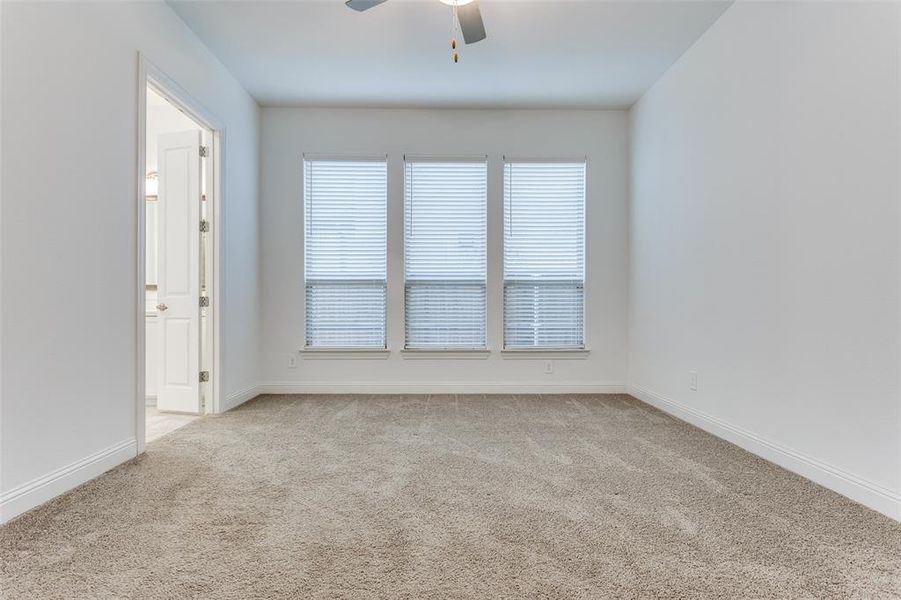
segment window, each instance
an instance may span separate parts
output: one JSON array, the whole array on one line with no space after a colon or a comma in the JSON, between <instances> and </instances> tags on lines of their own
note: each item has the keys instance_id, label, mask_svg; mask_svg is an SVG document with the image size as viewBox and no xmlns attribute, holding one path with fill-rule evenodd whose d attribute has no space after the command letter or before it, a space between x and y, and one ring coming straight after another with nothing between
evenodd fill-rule
<instances>
[{"instance_id":1,"label":"window","mask_svg":"<svg viewBox=\"0 0 901 600\"><path fill-rule=\"evenodd\" d=\"M305 295L306 299L306 346L310 348L386 348L387 208L387 161L383 158L378 160L304 160Z\"/></svg>"},{"instance_id":2,"label":"window","mask_svg":"<svg viewBox=\"0 0 901 600\"><path fill-rule=\"evenodd\" d=\"M504 170L504 348L517 349L541 348L548 349L583 348L585 171L585 162L519 162L507 161Z\"/></svg>"},{"instance_id":3,"label":"window","mask_svg":"<svg viewBox=\"0 0 901 600\"><path fill-rule=\"evenodd\" d=\"M473 349L486 347L487 207L487 160L483 159L466 161L408 159L405 163L405 315L406 347L413 349Z\"/></svg>"}]
</instances>

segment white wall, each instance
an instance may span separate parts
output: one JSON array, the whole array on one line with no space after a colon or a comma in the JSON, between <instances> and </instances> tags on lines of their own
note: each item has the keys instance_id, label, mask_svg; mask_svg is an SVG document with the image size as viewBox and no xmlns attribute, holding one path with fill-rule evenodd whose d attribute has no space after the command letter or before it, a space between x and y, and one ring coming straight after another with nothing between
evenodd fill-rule
<instances>
[{"instance_id":1,"label":"white wall","mask_svg":"<svg viewBox=\"0 0 901 600\"><path fill-rule=\"evenodd\" d=\"M623 389L625 378L627 160L627 113L622 111L388 110L367 110L264 108L262 132L262 251L263 307L262 380L269 391L423 392L594 391ZM389 154L389 283L388 344L393 351L387 360L300 360L297 369L287 369L287 358L303 346L304 326L302 199L302 153L356 154ZM489 347L494 351L488 360L412 360L401 357L404 336L403 315L403 154L489 155ZM554 375L544 375L544 361L501 359L502 337L501 222L502 160L503 155L588 158L586 321L586 341L592 351L585 360L556 360Z\"/></svg>"},{"instance_id":2,"label":"white wall","mask_svg":"<svg viewBox=\"0 0 901 600\"><path fill-rule=\"evenodd\" d=\"M899 4L778 2L735 4L632 109L632 179L630 277L630 382L634 393L870 506L901 518L899 467L899 158ZM698 390L689 391L689 370L698 371Z\"/></svg>"},{"instance_id":3,"label":"white wall","mask_svg":"<svg viewBox=\"0 0 901 600\"><path fill-rule=\"evenodd\" d=\"M257 377L258 319L258 178L259 108L215 58L163 2L3 3L2 29L2 326L2 423L0 427L0 502L3 520L131 456L135 453L137 141L138 51L142 52L226 124L226 195L225 200L222 389L224 398L254 385Z\"/></svg>"}]
</instances>

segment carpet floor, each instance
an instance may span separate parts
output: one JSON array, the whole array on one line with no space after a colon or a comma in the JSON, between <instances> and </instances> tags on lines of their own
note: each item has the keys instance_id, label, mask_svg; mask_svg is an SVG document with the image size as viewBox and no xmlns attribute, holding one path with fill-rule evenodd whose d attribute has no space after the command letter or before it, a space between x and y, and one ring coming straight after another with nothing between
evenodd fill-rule
<instances>
[{"instance_id":1,"label":"carpet floor","mask_svg":"<svg viewBox=\"0 0 901 600\"><path fill-rule=\"evenodd\" d=\"M901 598L901 525L624 395L500 396L263 396L223 416L200 419L149 445L143 455L0 528L0 594L5 599L346 598Z\"/></svg>"}]
</instances>

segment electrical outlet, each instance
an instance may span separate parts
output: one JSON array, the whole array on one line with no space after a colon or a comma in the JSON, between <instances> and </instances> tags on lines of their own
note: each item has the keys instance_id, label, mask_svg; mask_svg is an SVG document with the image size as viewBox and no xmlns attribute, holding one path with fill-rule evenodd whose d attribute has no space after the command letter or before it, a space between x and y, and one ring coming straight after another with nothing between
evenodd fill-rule
<instances>
[{"instance_id":1,"label":"electrical outlet","mask_svg":"<svg viewBox=\"0 0 901 600\"><path fill-rule=\"evenodd\" d=\"M287 364L288 368L296 368L297 366L297 356L294 354L290 354L288 357Z\"/></svg>"},{"instance_id":2,"label":"electrical outlet","mask_svg":"<svg viewBox=\"0 0 901 600\"><path fill-rule=\"evenodd\" d=\"M545 374L553 374L554 372L554 363L552 360L548 360L545 364Z\"/></svg>"},{"instance_id":3,"label":"electrical outlet","mask_svg":"<svg viewBox=\"0 0 901 600\"><path fill-rule=\"evenodd\" d=\"M698 387L698 372L691 370L693 371L689 371L689 389L692 391L697 391Z\"/></svg>"}]
</instances>

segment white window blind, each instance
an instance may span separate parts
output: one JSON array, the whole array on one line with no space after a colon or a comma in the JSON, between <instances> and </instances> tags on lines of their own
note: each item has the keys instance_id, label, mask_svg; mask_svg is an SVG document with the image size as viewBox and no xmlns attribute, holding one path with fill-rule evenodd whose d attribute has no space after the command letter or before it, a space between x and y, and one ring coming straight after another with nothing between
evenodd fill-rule
<instances>
[{"instance_id":1,"label":"white window blind","mask_svg":"<svg viewBox=\"0 0 901 600\"><path fill-rule=\"evenodd\" d=\"M585 162L506 162L504 172L504 338L505 348L583 348L584 290Z\"/></svg>"},{"instance_id":2,"label":"white window blind","mask_svg":"<svg viewBox=\"0 0 901 600\"><path fill-rule=\"evenodd\" d=\"M385 158L378 160L304 160L305 295L306 299L306 346L314 348L386 348L387 228L387 164Z\"/></svg>"},{"instance_id":3,"label":"white window blind","mask_svg":"<svg viewBox=\"0 0 901 600\"><path fill-rule=\"evenodd\" d=\"M417 160L408 158L405 164L405 324L407 348L482 348L486 347L487 207L487 160Z\"/></svg>"}]
</instances>

